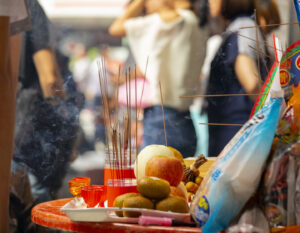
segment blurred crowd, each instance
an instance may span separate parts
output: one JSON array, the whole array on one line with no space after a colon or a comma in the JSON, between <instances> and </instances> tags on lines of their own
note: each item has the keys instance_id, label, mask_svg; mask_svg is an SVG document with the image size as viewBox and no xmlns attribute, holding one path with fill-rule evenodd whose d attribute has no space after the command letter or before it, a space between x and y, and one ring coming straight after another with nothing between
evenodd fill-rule
<instances>
[{"instance_id":1,"label":"blurred crowd","mask_svg":"<svg viewBox=\"0 0 300 233\"><path fill-rule=\"evenodd\" d=\"M108 79L107 88L108 107L112 113L118 104L121 113L126 107L126 80L134 87L133 77L137 77L139 83L137 92L141 100L141 87L145 88L139 109L138 119L133 121L131 132L132 141L137 141L138 151L150 144L167 144L177 149L186 157L192 157L202 153L206 156L217 156L240 127L234 126L199 125L199 123L234 124L244 124L248 119L254 102L274 60L272 51L265 43L267 36L281 24L278 8L275 0L134 0L129 2L123 14L113 22L107 31L113 36L125 38L118 47L112 47L109 43L89 45L74 40L67 43L63 52L50 42L49 20L37 0L16 0L10 1L0 0L0 27L4 29L0 34L1 70L0 82L1 116L0 153L4 159L1 168L3 183L8 190L1 193L0 204L0 232L7 232L7 223L10 222L10 232L32 232L36 230L30 219L30 210L35 204L56 198L71 163L77 159L84 159L84 154L91 151L103 157L107 140L105 133L105 116L103 108L103 96L100 90L98 61L104 60ZM208 98L193 96L197 94L206 95L242 94L238 97L229 96ZM8 204L8 196L10 200L10 217L7 216ZM126 72L130 74L131 80L126 78ZM120 95L117 100L116 93Z\"/></svg>"}]
</instances>

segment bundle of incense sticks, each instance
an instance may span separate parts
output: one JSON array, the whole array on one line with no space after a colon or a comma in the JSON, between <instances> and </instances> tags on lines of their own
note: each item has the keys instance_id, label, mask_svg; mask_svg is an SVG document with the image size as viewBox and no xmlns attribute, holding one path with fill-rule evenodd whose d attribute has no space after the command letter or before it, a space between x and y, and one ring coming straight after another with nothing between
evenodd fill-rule
<instances>
[{"instance_id":1,"label":"bundle of incense sticks","mask_svg":"<svg viewBox=\"0 0 300 233\"><path fill-rule=\"evenodd\" d=\"M123 73L125 73L126 97L126 107L122 116L122 122L119 121L119 114L120 114L118 101L119 97L119 91L118 87L115 96L115 105L114 109L110 109L109 103L110 99L108 95L108 75L105 66L105 60L103 58L97 62L100 88L102 99L105 129L106 151L106 161L108 161L109 165L110 174L113 179L117 179L125 182L124 169L131 169L132 163L134 159L137 160L137 153L138 149L137 146L138 124L137 90L136 66L133 73L135 84L134 108L132 108L131 98L132 92L130 82L132 79L132 71L130 68ZM134 142L132 142L132 137L131 132L133 115L135 112L135 132L136 136ZM120 81L121 69L119 68L118 84ZM136 154L133 154L134 150Z\"/></svg>"}]
</instances>

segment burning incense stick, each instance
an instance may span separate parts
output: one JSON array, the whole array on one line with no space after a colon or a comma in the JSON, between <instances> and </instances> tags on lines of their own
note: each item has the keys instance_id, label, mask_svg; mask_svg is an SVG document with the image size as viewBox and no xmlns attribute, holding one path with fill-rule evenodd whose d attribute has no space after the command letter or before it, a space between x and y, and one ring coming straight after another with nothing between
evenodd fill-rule
<instances>
[{"instance_id":1,"label":"burning incense stick","mask_svg":"<svg viewBox=\"0 0 300 233\"><path fill-rule=\"evenodd\" d=\"M265 57L272 58L270 55L268 55L265 53L260 49L258 50L259 49L252 47L254 46L248 45L250 48L254 50L258 53Z\"/></svg>"},{"instance_id":2,"label":"burning incense stick","mask_svg":"<svg viewBox=\"0 0 300 233\"><path fill-rule=\"evenodd\" d=\"M136 116L135 115L136 124L135 122L136 126L136 130L135 135L136 133L135 140L136 140L135 143L136 147L135 156L137 161L137 156L138 142L137 144L138 140L138 113L137 98L137 81L136 66L135 67L135 108L136 112L135 110Z\"/></svg>"},{"instance_id":3,"label":"burning incense stick","mask_svg":"<svg viewBox=\"0 0 300 233\"><path fill-rule=\"evenodd\" d=\"M129 117L129 131L128 129L129 134L128 139L129 137L129 164L128 164L130 167L131 163L131 151L132 153L131 148L132 150L131 145L131 87L130 83L131 77L131 70L129 66L129 78L128 82L129 90L129 113L128 111Z\"/></svg>"},{"instance_id":4,"label":"burning incense stick","mask_svg":"<svg viewBox=\"0 0 300 233\"><path fill-rule=\"evenodd\" d=\"M97 62L98 68L99 81L102 98L103 110L105 126L105 133L107 148L107 153L111 175L112 180L113 178L121 179L122 183L126 177L124 177L124 164L127 169L131 167L132 155L131 129L132 105L131 93L132 85L130 85L131 76L131 72L130 68L125 72L125 76L126 82L125 81L126 95L126 111L123 115L123 121L122 130L118 120L119 112L118 100L119 98L119 92L118 88L113 98L116 104L111 114L108 93L108 76L107 71L105 68L105 62L103 59ZM134 76L135 80L135 104L136 110L135 114L136 120L136 127L135 131L136 135L138 134L138 107L137 98L137 82L136 67ZM119 71L118 82L119 84L120 78L121 70L119 66ZM137 159L137 135L135 145L136 147L136 157ZM114 181L111 185L115 185Z\"/></svg>"},{"instance_id":5,"label":"burning incense stick","mask_svg":"<svg viewBox=\"0 0 300 233\"><path fill-rule=\"evenodd\" d=\"M185 96L180 96L180 98L198 98L205 97L203 98L214 97L223 97L238 96L257 96L260 94L258 93L252 94L242 93L240 94L206 94L200 95L202 94L197 95Z\"/></svg>"},{"instance_id":6,"label":"burning incense stick","mask_svg":"<svg viewBox=\"0 0 300 233\"><path fill-rule=\"evenodd\" d=\"M107 95L106 89L104 86L103 78L104 79L105 79L105 75L104 70L103 72L104 66L102 60L101 60L97 62L98 70L99 81L101 94L104 97L102 98L101 98L104 111L103 109L103 111L105 128L105 138L107 147L107 151L110 169L111 177L113 177L114 172L113 174L112 166L111 153L109 144L110 144L109 136L111 131L110 130L108 122L109 116L109 112L107 108L107 99L105 98Z\"/></svg>"},{"instance_id":7,"label":"burning incense stick","mask_svg":"<svg viewBox=\"0 0 300 233\"><path fill-rule=\"evenodd\" d=\"M126 112L123 116L123 130L124 146L123 144L124 153L125 155L125 152L128 148L128 131L129 129L128 116Z\"/></svg>"},{"instance_id":8,"label":"burning incense stick","mask_svg":"<svg viewBox=\"0 0 300 233\"><path fill-rule=\"evenodd\" d=\"M139 114L143 113L142 112L142 107L141 109L143 96L145 83L147 77L147 73L148 65L149 57L148 55L146 62L145 70L144 75L144 77L142 89L140 100L140 110ZM136 147L136 164L138 164L137 145ZM137 167L137 171L136 172L137 176L136 178L138 181L138 166L135 167ZM138 113L136 113L136 116L138 120ZM137 89L136 87L136 91L137 93ZM136 110L137 112L137 107ZM137 134L137 131L136 132ZM136 136L137 138L137 135Z\"/></svg>"},{"instance_id":9,"label":"burning incense stick","mask_svg":"<svg viewBox=\"0 0 300 233\"><path fill-rule=\"evenodd\" d=\"M112 132L112 140L113 156L113 161L114 161L113 163L114 169L118 169L116 170L118 171L119 167L118 158L117 141L117 134L116 129L113 129ZM118 172L116 172L117 179L120 179L120 175L119 172Z\"/></svg>"},{"instance_id":10,"label":"burning incense stick","mask_svg":"<svg viewBox=\"0 0 300 233\"><path fill-rule=\"evenodd\" d=\"M284 26L291 25L300 24L300 22L288 22L288 23L272 24L262 25L250 26L240 27L240 29L246 29L253 28L258 27L256 28L263 27L271 27L280 26Z\"/></svg>"},{"instance_id":11,"label":"burning incense stick","mask_svg":"<svg viewBox=\"0 0 300 233\"><path fill-rule=\"evenodd\" d=\"M120 163L120 166L121 170L122 171L123 171L122 156L123 156L122 153L123 149L122 151L122 143L120 131L119 131L118 135L119 139L119 147L120 161L119 159ZM121 178L121 179L125 178L123 176L123 173L121 172Z\"/></svg>"},{"instance_id":12,"label":"burning incense stick","mask_svg":"<svg viewBox=\"0 0 300 233\"><path fill-rule=\"evenodd\" d=\"M164 107L162 92L161 83L160 81L159 81L160 96L161 98L161 104L163 116L164 129L165 139L165 143L166 147L168 145L167 140L166 126L165 123Z\"/></svg>"},{"instance_id":13,"label":"burning incense stick","mask_svg":"<svg viewBox=\"0 0 300 233\"><path fill-rule=\"evenodd\" d=\"M247 45L256 52L260 54L265 57L272 58L272 57L262 52L262 51L255 48L250 45ZM266 63L265 59L262 59L263 62L266 69L267 73L269 73L269 70Z\"/></svg>"},{"instance_id":14,"label":"burning incense stick","mask_svg":"<svg viewBox=\"0 0 300 233\"><path fill-rule=\"evenodd\" d=\"M243 124L233 124L219 123L198 123L201 125L205 125L220 126L243 126Z\"/></svg>"},{"instance_id":15,"label":"burning incense stick","mask_svg":"<svg viewBox=\"0 0 300 233\"><path fill-rule=\"evenodd\" d=\"M256 40L252 38L245 36L239 33L234 31L229 30L226 32L229 32L245 38L253 41L256 42ZM268 47L272 48L273 50L274 48L274 47L270 45L266 42L260 42L258 43L264 44ZM285 52L283 50L280 51Z\"/></svg>"},{"instance_id":16,"label":"burning incense stick","mask_svg":"<svg viewBox=\"0 0 300 233\"><path fill-rule=\"evenodd\" d=\"M116 104L115 109L116 107L115 112L116 116L115 119L115 124L119 130L119 123L118 119L119 111L119 103L118 105L119 97L119 88L117 88L117 92L115 104ZM118 81L117 81L119 85L119 83L121 72L121 68L119 65L118 76Z\"/></svg>"},{"instance_id":17,"label":"burning incense stick","mask_svg":"<svg viewBox=\"0 0 300 233\"><path fill-rule=\"evenodd\" d=\"M140 108L142 105L141 106L144 91L144 87L147 75L146 77L147 73L148 66L149 56L148 56L146 61L146 65L145 70L143 83L141 95L140 100Z\"/></svg>"}]
</instances>

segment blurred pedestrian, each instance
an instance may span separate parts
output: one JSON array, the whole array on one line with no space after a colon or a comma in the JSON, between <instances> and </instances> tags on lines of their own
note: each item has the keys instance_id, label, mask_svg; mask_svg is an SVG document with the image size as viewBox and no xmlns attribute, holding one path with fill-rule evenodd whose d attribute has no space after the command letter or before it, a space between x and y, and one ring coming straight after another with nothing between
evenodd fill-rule
<instances>
[{"instance_id":1,"label":"blurred pedestrian","mask_svg":"<svg viewBox=\"0 0 300 233\"><path fill-rule=\"evenodd\" d=\"M207 105L208 123L237 124L244 124L249 118L253 104L257 96L255 94L259 93L263 81L267 74L264 64L263 57L257 54L257 49L266 54L266 49L263 42L263 37L260 30L256 31L256 25L252 16L254 12L255 6L254 0L209 0L211 17L221 15L224 19L226 23L226 31L223 35L223 39L221 45L212 61L211 66L208 84L207 94L213 95L216 94L245 94L242 96L229 96L223 97L207 98L208 106ZM239 126L223 126L209 125L209 156L217 156L239 129ZM247 26L253 27L246 29L239 29ZM258 39L258 43L256 43L256 32ZM245 37L253 38L252 40Z\"/></svg>"},{"instance_id":2,"label":"blurred pedestrian","mask_svg":"<svg viewBox=\"0 0 300 233\"><path fill-rule=\"evenodd\" d=\"M32 29L23 34L19 79L19 87L17 95L17 104L15 136L14 162L26 167L28 171L32 191L34 198L40 202L50 200L54 198L57 191L67 170L68 163L73 151L77 136L78 120L78 115L79 109L74 102L74 100L68 97L64 86L64 82L57 65L54 51L50 43L49 28L49 21L43 10L37 0L26 0L29 8L29 13L32 23Z\"/></svg>"},{"instance_id":3,"label":"blurred pedestrian","mask_svg":"<svg viewBox=\"0 0 300 233\"><path fill-rule=\"evenodd\" d=\"M146 77L150 83L152 94L152 105L144 109L144 122L143 147L152 144L165 144L163 117L161 106L161 101L159 83L161 83L167 136L167 144L177 149L182 153L184 157L194 156L197 140L193 123L190 116L189 107L192 103L192 99L184 99L179 96L190 95L197 91L197 85L200 74L200 70L203 55L200 51L202 35L198 28L198 22L194 13L187 9L177 9L175 3L178 1L172 0L134 0L128 7L125 13L112 24L109 30L112 35L119 36L127 36L130 48L134 56L136 62L141 71L144 71L147 59L149 57L148 67ZM145 11L146 15L142 16Z\"/></svg>"}]
</instances>

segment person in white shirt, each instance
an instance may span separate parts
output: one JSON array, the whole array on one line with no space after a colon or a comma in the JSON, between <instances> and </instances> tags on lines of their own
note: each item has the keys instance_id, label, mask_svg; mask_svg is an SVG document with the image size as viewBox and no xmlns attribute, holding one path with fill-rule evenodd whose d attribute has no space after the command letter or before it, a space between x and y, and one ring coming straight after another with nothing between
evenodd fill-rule
<instances>
[{"instance_id":1,"label":"person in white shirt","mask_svg":"<svg viewBox=\"0 0 300 233\"><path fill-rule=\"evenodd\" d=\"M9 196L10 174L11 161L13 152L14 130L15 101L16 85L20 48L21 37L17 34L26 28L28 28L28 24L22 24L28 17L24 0L0 0L0 55L0 116L0 153L1 157L0 170L0 182L2 187L0 194L0 233L5 233L9 232L8 227L9 217L9 213L8 209L9 205ZM11 38L11 33L15 35Z\"/></svg>"},{"instance_id":2,"label":"person in white shirt","mask_svg":"<svg viewBox=\"0 0 300 233\"><path fill-rule=\"evenodd\" d=\"M152 105L144 110L144 143L142 147L152 144L165 144L163 121L159 83L161 83L166 123L167 138L168 146L174 147L180 151L184 157L194 156L196 145L196 136L194 127L189 112L189 107L192 103L193 99L180 98L180 96L192 95L196 91L202 63L201 42L202 37L199 29L197 19L193 12L189 10L176 8L176 0L134 0L130 4L125 13L112 24L109 30L112 35L117 36L127 36L132 53L140 70L145 70L146 61L149 57L148 67L146 77L150 81ZM146 16L140 16L145 9L146 11Z\"/></svg>"}]
</instances>

